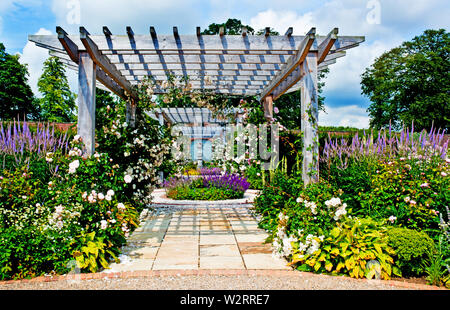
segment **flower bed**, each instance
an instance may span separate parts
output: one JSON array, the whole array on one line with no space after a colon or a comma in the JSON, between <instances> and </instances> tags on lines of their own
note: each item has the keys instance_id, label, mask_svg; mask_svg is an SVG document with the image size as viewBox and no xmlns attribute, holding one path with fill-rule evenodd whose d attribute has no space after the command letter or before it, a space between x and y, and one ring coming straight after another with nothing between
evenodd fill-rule
<instances>
[{"instance_id":1,"label":"flower bed","mask_svg":"<svg viewBox=\"0 0 450 310\"><path fill-rule=\"evenodd\" d=\"M219 200L238 199L243 198L245 191L249 188L249 184L244 177L241 177L235 174L215 174L220 171L216 169L205 169L200 172L201 176L195 180L188 177L172 178L164 182L163 186L166 188L168 197L176 200Z\"/></svg>"},{"instance_id":2,"label":"flower bed","mask_svg":"<svg viewBox=\"0 0 450 310\"><path fill-rule=\"evenodd\" d=\"M109 262L116 261L127 238L138 225L141 218L145 216L151 197L151 192L157 181L158 168L168 152L169 141L156 123L141 117L136 118L136 127L130 129L125 120L125 105L118 104L114 107L106 106L98 108L97 153L85 157L85 149L80 137L55 132L51 126L37 126L36 130L30 130L26 123L2 124L0 135L0 154L3 164L0 173L0 280L28 278L48 274L64 274L77 267L83 272L96 272L109 267Z\"/></svg>"},{"instance_id":3,"label":"flower bed","mask_svg":"<svg viewBox=\"0 0 450 310\"><path fill-rule=\"evenodd\" d=\"M449 285L450 257L449 211L447 207L450 203L450 161L447 156L448 142L443 142L443 133L435 131L416 133L405 128L400 133L380 132L377 139L368 134L359 138L357 134L350 143L345 140L327 141L320 159L321 178L319 183L303 186L300 170L287 173L287 169L277 169L255 201L255 209L261 216L260 226L273 233L269 239L276 249L274 254L285 258L298 270L349 276L387 279L400 276L413 277L426 277L428 282L437 285Z\"/></svg>"}]
</instances>

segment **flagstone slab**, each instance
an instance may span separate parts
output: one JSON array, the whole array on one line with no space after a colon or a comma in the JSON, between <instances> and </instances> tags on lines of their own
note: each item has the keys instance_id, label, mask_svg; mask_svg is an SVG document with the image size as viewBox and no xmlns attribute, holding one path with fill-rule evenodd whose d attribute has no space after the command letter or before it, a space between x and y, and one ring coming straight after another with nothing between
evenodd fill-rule
<instances>
[{"instance_id":1,"label":"flagstone slab","mask_svg":"<svg viewBox=\"0 0 450 310\"><path fill-rule=\"evenodd\" d=\"M213 234L207 234L201 231L200 236L200 240L199 244L202 245L223 244L236 244L236 240L233 234L229 233L224 234L220 235L212 233Z\"/></svg>"},{"instance_id":2,"label":"flagstone slab","mask_svg":"<svg viewBox=\"0 0 450 310\"><path fill-rule=\"evenodd\" d=\"M268 236L268 234L264 232L257 232L246 234L244 234L237 232L235 234L236 239L238 243L255 242L257 242L264 243Z\"/></svg>"},{"instance_id":3,"label":"flagstone slab","mask_svg":"<svg viewBox=\"0 0 450 310\"><path fill-rule=\"evenodd\" d=\"M239 249L241 254L271 254L273 251L272 245L268 243L266 244L261 243L257 242L244 242L242 243L238 243Z\"/></svg>"},{"instance_id":4,"label":"flagstone slab","mask_svg":"<svg viewBox=\"0 0 450 310\"><path fill-rule=\"evenodd\" d=\"M215 244L213 245L200 245L200 257L209 256L219 256L230 257L235 256L240 257L241 255L238 246L235 244Z\"/></svg>"},{"instance_id":5,"label":"flagstone slab","mask_svg":"<svg viewBox=\"0 0 450 310\"><path fill-rule=\"evenodd\" d=\"M200 269L245 269L242 259L240 256L225 257L225 256L209 256L204 257L200 257Z\"/></svg>"}]
</instances>

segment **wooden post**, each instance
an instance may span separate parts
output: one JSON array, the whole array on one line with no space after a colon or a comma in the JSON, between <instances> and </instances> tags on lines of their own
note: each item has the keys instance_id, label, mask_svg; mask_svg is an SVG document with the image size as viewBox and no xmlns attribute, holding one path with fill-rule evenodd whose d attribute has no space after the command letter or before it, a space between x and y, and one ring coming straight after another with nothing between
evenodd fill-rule
<instances>
[{"instance_id":1,"label":"wooden post","mask_svg":"<svg viewBox=\"0 0 450 310\"><path fill-rule=\"evenodd\" d=\"M318 117L318 87L317 78L318 72L317 65L318 56L317 52L310 52L301 65L301 69L303 77L301 80L301 105L302 119L301 128L304 135L303 160L303 171L302 176L305 186L310 183L318 182L319 178L319 169L318 160L319 156Z\"/></svg>"},{"instance_id":2,"label":"wooden post","mask_svg":"<svg viewBox=\"0 0 450 310\"><path fill-rule=\"evenodd\" d=\"M78 80L79 84L78 99L78 117L77 132L81 137L85 145L87 155L92 155L95 151L95 114L96 82L96 65L87 52L79 52L79 65Z\"/></svg>"},{"instance_id":3,"label":"wooden post","mask_svg":"<svg viewBox=\"0 0 450 310\"><path fill-rule=\"evenodd\" d=\"M132 98L130 103L130 101L127 101L126 106L126 120L132 129L133 128L135 127L136 115L136 104L135 104L133 99Z\"/></svg>"},{"instance_id":4,"label":"wooden post","mask_svg":"<svg viewBox=\"0 0 450 310\"><path fill-rule=\"evenodd\" d=\"M273 116L273 97L274 96L270 95L264 98L264 117L269 120L272 120Z\"/></svg>"}]
</instances>

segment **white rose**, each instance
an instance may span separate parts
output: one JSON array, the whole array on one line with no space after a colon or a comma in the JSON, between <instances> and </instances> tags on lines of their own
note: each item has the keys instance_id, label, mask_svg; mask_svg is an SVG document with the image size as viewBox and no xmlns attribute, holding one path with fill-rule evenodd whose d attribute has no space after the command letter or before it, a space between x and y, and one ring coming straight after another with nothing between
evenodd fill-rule
<instances>
[{"instance_id":1,"label":"white rose","mask_svg":"<svg viewBox=\"0 0 450 310\"><path fill-rule=\"evenodd\" d=\"M108 224L106 220L103 220L99 223L101 223L101 229L103 229L103 230L107 228Z\"/></svg>"},{"instance_id":2,"label":"white rose","mask_svg":"<svg viewBox=\"0 0 450 310\"><path fill-rule=\"evenodd\" d=\"M125 175L124 180L126 183L131 183L132 181L132 177L129 175Z\"/></svg>"}]
</instances>

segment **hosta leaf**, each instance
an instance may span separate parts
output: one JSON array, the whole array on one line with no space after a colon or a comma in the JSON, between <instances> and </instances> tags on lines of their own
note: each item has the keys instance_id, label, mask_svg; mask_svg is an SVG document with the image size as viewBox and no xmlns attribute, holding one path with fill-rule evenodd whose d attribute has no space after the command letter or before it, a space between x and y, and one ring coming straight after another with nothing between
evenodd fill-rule
<instances>
[{"instance_id":1,"label":"hosta leaf","mask_svg":"<svg viewBox=\"0 0 450 310\"><path fill-rule=\"evenodd\" d=\"M381 254L383 253L381 246L379 244L375 243L374 246L377 252Z\"/></svg>"},{"instance_id":2,"label":"hosta leaf","mask_svg":"<svg viewBox=\"0 0 450 310\"><path fill-rule=\"evenodd\" d=\"M343 262L339 262L336 267L336 271L339 272L343 267L344 269L345 265Z\"/></svg>"},{"instance_id":3,"label":"hosta leaf","mask_svg":"<svg viewBox=\"0 0 450 310\"><path fill-rule=\"evenodd\" d=\"M317 271L320 269L321 265L321 263L320 262L316 262L316 264L314 266L314 270Z\"/></svg>"},{"instance_id":4,"label":"hosta leaf","mask_svg":"<svg viewBox=\"0 0 450 310\"><path fill-rule=\"evenodd\" d=\"M313 267L315 265L316 261L316 260L312 258L313 259L308 259L305 263L310 266Z\"/></svg>"},{"instance_id":5,"label":"hosta leaf","mask_svg":"<svg viewBox=\"0 0 450 310\"><path fill-rule=\"evenodd\" d=\"M325 261L326 257L326 253L322 253L319 258L318 261L320 262Z\"/></svg>"},{"instance_id":6,"label":"hosta leaf","mask_svg":"<svg viewBox=\"0 0 450 310\"><path fill-rule=\"evenodd\" d=\"M337 238L338 237L340 233L340 229L337 227L336 227L332 229L330 233L331 236L335 238Z\"/></svg>"},{"instance_id":7,"label":"hosta leaf","mask_svg":"<svg viewBox=\"0 0 450 310\"><path fill-rule=\"evenodd\" d=\"M330 253L330 254L337 255L339 254L339 249L337 248L333 248Z\"/></svg>"},{"instance_id":8,"label":"hosta leaf","mask_svg":"<svg viewBox=\"0 0 450 310\"><path fill-rule=\"evenodd\" d=\"M400 277L402 276L401 271L397 266L392 266L392 273L397 276Z\"/></svg>"}]
</instances>

